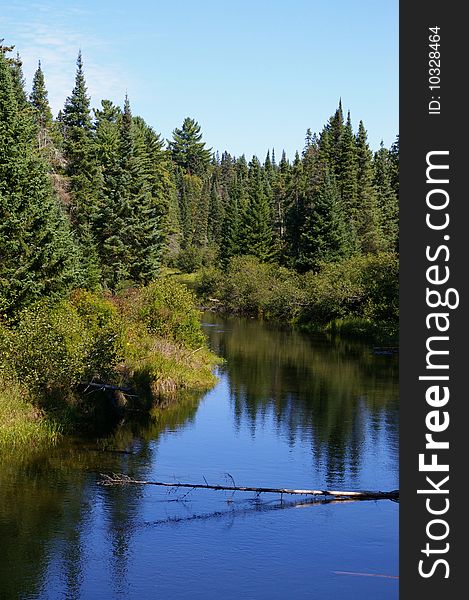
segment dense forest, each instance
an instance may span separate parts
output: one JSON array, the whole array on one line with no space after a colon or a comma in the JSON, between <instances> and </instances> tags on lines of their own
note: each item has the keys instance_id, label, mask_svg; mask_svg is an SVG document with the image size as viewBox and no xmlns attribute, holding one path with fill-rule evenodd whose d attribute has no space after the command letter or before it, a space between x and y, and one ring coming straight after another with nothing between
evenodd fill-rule
<instances>
[{"instance_id":1,"label":"dense forest","mask_svg":"<svg viewBox=\"0 0 469 600\"><path fill-rule=\"evenodd\" d=\"M215 152L206 147L199 123L188 117L167 141L139 116L133 115L127 95L121 107L106 99L93 111L87 89L81 51L77 60L75 84L56 118L52 116L44 74L40 61L28 95L20 57L0 41L0 367L0 397L26 396L48 399L80 385L84 380L136 386L144 382L154 397L166 386L208 385L215 358L208 353L193 354L203 342L191 292L167 274L198 272L193 286L202 300L216 301L227 310L293 321L309 326L354 319L375 327L378 322L395 328L397 322L398 180L399 145L371 151L362 121L355 132L349 112L345 117L341 102L318 135L307 130L304 148L291 162L283 152L278 160L273 148L263 160ZM193 375L194 370L204 371L200 383ZM162 340L173 343L172 351Z\"/></svg>"},{"instance_id":2,"label":"dense forest","mask_svg":"<svg viewBox=\"0 0 469 600\"><path fill-rule=\"evenodd\" d=\"M2 215L0 245L2 250L0 311L9 315L43 295L60 294L73 287L98 288L114 291L154 280L163 262L189 272L206 265L218 264L224 268L234 256L251 255L263 263L277 263L300 272L317 270L323 262L335 262L355 256L398 251L398 143L373 153L368 145L366 129L361 121L355 134L349 112L345 119L341 103L318 136L307 130L304 150L290 162L283 152L278 162L273 149L264 160L213 153L203 141L200 124L188 117L167 143L140 117L132 115L129 99L125 97L123 109L104 99L99 109L91 110L81 53L78 57L75 86L55 120L52 116L44 76L40 62L34 77L31 94L27 95L19 57L6 59L8 47L1 47L1 171Z\"/></svg>"}]
</instances>

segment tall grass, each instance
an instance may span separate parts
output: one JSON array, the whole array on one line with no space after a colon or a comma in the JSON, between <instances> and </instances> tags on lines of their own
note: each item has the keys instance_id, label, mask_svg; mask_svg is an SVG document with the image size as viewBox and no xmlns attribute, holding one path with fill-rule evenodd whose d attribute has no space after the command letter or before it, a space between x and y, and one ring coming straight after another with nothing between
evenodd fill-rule
<instances>
[{"instance_id":1,"label":"tall grass","mask_svg":"<svg viewBox=\"0 0 469 600\"><path fill-rule=\"evenodd\" d=\"M0 449L10 449L28 446L35 447L54 444L58 441L60 434L58 426L46 417L43 412L32 404L28 394L17 382L0 378Z\"/></svg>"}]
</instances>

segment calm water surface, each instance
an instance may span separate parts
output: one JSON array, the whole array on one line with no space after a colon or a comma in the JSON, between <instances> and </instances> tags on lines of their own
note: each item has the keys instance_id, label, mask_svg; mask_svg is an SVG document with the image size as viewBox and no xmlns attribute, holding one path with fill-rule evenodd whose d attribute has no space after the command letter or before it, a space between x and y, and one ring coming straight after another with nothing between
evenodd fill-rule
<instances>
[{"instance_id":1,"label":"calm water surface","mask_svg":"<svg viewBox=\"0 0 469 600\"><path fill-rule=\"evenodd\" d=\"M252 494L194 491L186 495L150 486L105 487L98 485L101 473L124 473L138 479L220 483L254 486L389 490L398 488L398 397L397 360L372 354L368 346L342 341L336 342L253 321L205 315L205 327L212 349L227 360L219 371L219 384L206 395L188 399L162 413L151 425L124 425L111 439L69 443L45 455L0 456L0 599L126 599L242 599L361 599L379 600L398 599L398 504L389 501L333 503L279 502L278 496L255 498Z\"/></svg>"}]
</instances>

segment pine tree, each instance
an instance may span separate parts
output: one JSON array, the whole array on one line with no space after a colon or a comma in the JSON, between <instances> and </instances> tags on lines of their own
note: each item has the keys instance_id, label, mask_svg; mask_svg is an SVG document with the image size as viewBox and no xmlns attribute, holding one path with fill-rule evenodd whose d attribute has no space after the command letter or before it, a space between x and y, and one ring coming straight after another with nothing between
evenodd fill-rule
<instances>
[{"instance_id":1,"label":"pine tree","mask_svg":"<svg viewBox=\"0 0 469 600\"><path fill-rule=\"evenodd\" d=\"M64 137L64 145L66 164L65 172L69 179L72 202L70 208L71 219L81 246L86 252L88 283L89 287L96 287L99 283L100 277L96 238L94 230L98 212L100 190L102 183L101 174L97 159L95 142L93 136L90 106L83 69L81 50L78 55L75 86L71 94L66 100L61 120L62 129Z\"/></svg>"},{"instance_id":2,"label":"pine tree","mask_svg":"<svg viewBox=\"0 0 469 600\"><path fill-rule=\"evenodd\" d=\"M211 158L211 149L205 149L205 143L202 139L201 127L196 121L190 118L186 118L183 123L182 128L176 128L173 132L173 140L168 142L172 157L175 164L191 175L196 175L202 177L207 171Z\"/></svg>"},{"instance_id":3,"label":"pine tree","mask_svg":"<svg viewBox=\"0 0 469 600\"><path fill-rule=\"evenodd\" d=\"M47 145L48 139L48 130L50 130L53 124L52 112L51 111L48 99L48 93L46 89L43 71L41 68L41 62L39 61L37 70L34 75L33 82L32 91L30 95L30 103L33 109L33 115L38 127L38 137L39 147L43 148Z\"/></svg>"},{"instance_id":4,"label":"pine tree","mask_svg":"<svg viewBox=\"0 0 469 600\"><path fill-rule=\"evenodd\" d=\"M272 258L273 250L273 245L271 223L271 214L269 202L265 189L265 184L259 160L254 156L249 166L248 193L248 202L243 208L241 223L240 237L239 241L241 253L255 256L262 261L267 261Z\"/></svg>"},{"instance_id":5,"label":"pine tree","mask_svg":"<svg viewBox=\"0 0 469 600\"><path fill-rule=\"evenodd\" d=\"M299 254L296 266L301 270L316 269L322 261L330 262L342 259L350 256L353 250L353 243L350 229L347 222L337 185L334 176L330 174L329 169L326 167L321 184L318 189L309 200L305 213L304 220L300 229L299 242Z\"/></svg>"},{"instance_id":6,"label":"pine tree","mask_svg":"<svg viewBox=\"0 0 469 600\"><path fill-rule=\"evenodd\" d=\"M104 172L105 183L109 176L111 184L106 195L100 205L100 212L98 220L100 224L100 250L104 279L107 286L114 290L129 282L146 284L156 276L158 271L163 243L161 224L162 219L161 208L153 199L146 163L145 148L140 137L136 131L133 123L129 101L126 97L122 115L119 120L118 159L108 165L109 172Z\"/></svg>"},{"instance_id":7,"label":"pine tree","mask_svg":"<svg viewBox=\"0 0 469 600\"><path fill-rule=\"evenodd\" d=\"M303 164L297 151L294 159L287 182L285 220L286 227L285 232L286 252L291 266L296 266L300 256L301 246L301 228L305 218L305 201L306 189Z\"/></svg>"},{"instance_id":8,"label":"pine tree","mask_svg":"<svg viewBox=\"0 0 469 600\"><path fill-rule=\"evenodd\" d=\"M339 189L346 212L354 224L358 222L358 192L357 188L358 182L358 162L356 140L354 135L351 121L350 112L348 112L347 121L344 127L341 139L339 163L338 176L338 181Z\"/></svg>"},{"instance_id":9,"label":"pine tree","mask_svg":"<svg viewBox=\"0 0 469 600\"><path fill-rule=\"evenodd\" d=\"M378 205L380 212L380 223L383 236L384 245L384 249L392 251L397 251L398 247L398 234L399 230L398 215L398 202L397 197L392 185L393 165L390 151L382 143L379 151L375 153L373 164L374 168L374 182L377 193Z\"/></svg>"},{"instance_id":10,"label":"pine tree","mask_svg":"<svg viewBox=\"0 0 469 600\"><path fill-rule=\"evenodd\" d=\"M36 149L35 128L30 116L19 108L10 66L5 59L4 53L0 52L0 268L0 313L11 315L42 296L59 296L66 293L70 286L80 284L81 280L78 250L69 231L66 220L53 195L45 166Z\"/></svg>"},{"instance_id":11,"label":"pine tree","mask_svg":"<svg viewBox=\"0 0 469 600\"><path fill-rule=\"evenodd\" d=\"M374 185L373 176L372 153L368 145L366 131L362 121L360 121L356 142L358 167L357 176L357 202L358 210L356 226L359 242L363 253L375 253L379 251L383 248L383 239L382 232L380 228L380 218L376 190Z\"/></svg>"}]
</instances>

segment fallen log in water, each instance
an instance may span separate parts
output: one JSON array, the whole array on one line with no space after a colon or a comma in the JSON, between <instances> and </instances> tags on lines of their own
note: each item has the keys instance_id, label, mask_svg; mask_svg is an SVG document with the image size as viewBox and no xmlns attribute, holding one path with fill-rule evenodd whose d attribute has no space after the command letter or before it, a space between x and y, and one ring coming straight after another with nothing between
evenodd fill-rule
<instances>
[{"instance_id":1,"label":"fallen log in water","mask_svg":"<svg viewBox=\"0 0 469 600\"><path fill-rule=\"evenodd\" d=\"M222 485L199 484L175 482L171 483L167 482L136 480L124 475L115 474L111 475L102 474L102 479L99 484L106 485L150 485L173 488L208 489L222 491L230 491L253 492L258 494L265 493L274 493L282 495L301 495L324 496L339 498L360 500L365 499L388 499L397 500L399 497L399 490L394 490L386 492L378 491L347 491L325 490L299 489L277 488L238 486L234 485L230 486Z\"/></svg>"}]
</instances>

